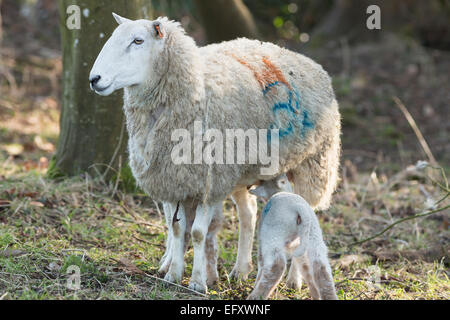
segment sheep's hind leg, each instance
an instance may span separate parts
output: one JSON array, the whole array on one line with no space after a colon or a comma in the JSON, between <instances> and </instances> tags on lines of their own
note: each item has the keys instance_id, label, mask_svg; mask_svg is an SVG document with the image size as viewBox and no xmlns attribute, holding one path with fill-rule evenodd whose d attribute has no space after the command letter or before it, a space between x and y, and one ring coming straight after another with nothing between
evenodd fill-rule
<instances>
[{"instance_id":1,"label":"sheep's hind leg","mask_svg":"<svg viewBox=\"0 0 450 320\"><path fill-rule=\"evenodd\" d=\"M168 281L177 283L181 282L184 266L185 238L185 232L187 221L184 206L180 203L178 210L175 214L171 214L172 220L168 222L172 225L171 256L171 260L169 268L167 273L164 279ZM174 208L176 208L176 205L172 204L170 205Z\"/></svg>"},{"instance_id":2,"label":"sheep's hind leg","mask_svg":"<svg viewBox=\"0 0 450 320\"><path fill-rule=\"evenodd\" d=\"M207 265L207 285L210 286L214 285L218 281L219 277L217 267L218 251L217 238L217 234L220 229L222 225L223 220L223 216L222 207L218 207L209 227L208 233L206 237L205 250Z\"/></svg>"},{"instance_id":3,"label":"sheep's hind leg","mask_svg":"<svg viewBox=\"0 0 450 320\"><path fill-rule=\"evenodd\" d=\"M209 205L198 204L194 221L192 227L191 236L192 236L194 251L194 258L193 269L191 279L189 284L189 288L202 293L206 292L207 288L206 280L207 282L206 239L209 227L212 219L218 210L221 210L222 201Z\"/></svg>"},{"instance_id":4,"label":"sheep's hind leg","mask_svg":"<svg viewBox=\"0 0 450 320\"><path fill-rule=\"evenodd\" d=\"M173 215L177 207L172 207L171 203L163 202L163 208L166 224L168 227L168 232L166 242L166 250L160 262L160 267L158 271L159 273L164 275L168 272L172 259L172 243L173 239L172 223Z\"/></svg>"},{"instance_id":5,"label":"sheep's hind leg","mask_svg":"<svg viewBox=\"0 0 450 320\"><path fill-rule=\"evenodd\" d=\"M249 193L245 187L236 191L232 194L232 198L236 206L239 217L239 237L237 258L236 263L230 275L232 278L246 280L252 269L252 249L256 223L257 213L257 206L256 197Z\"/></svg>"}]
</instances>

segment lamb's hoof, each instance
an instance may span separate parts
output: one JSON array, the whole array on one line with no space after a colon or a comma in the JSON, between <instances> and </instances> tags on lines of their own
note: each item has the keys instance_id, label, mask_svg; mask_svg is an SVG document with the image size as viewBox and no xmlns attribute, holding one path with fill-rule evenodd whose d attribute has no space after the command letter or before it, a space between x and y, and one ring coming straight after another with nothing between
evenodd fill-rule
<instances>
[{"instance_id":1,"label":"lamb's hoof","mask_svg":"<svg viewBox=\"0 0 450 320\"><path fill-rule=\"evenodd\" d=\"M219 280L219 276L217 271L214 273L208 274L207 279L207 286L210 287L214 286Z\"/></svg>"},{"instance_id":2,"label":"lamb's hoof","mask_svg":"<svg viewBox=\"0 0 450 320\"><path fill-rule=\"evenodd\" d=\"M194 281L191 281L189 284L189 289L193 290L200 293L206 293L207 289L207 286L205 285L200 284Z\"/></svg>"},{"instance_id":3,"label":"lamb's hoof","mask_svg":"<svg viewBox=\"0 0 450 320\"><path fill-rule=\"evenodd\" d=\"M261 296L252 292L247 298L247 300L261 300Z\"/></svg>"},{"instance_id":4,"label":"lamb's hoof","mask_svg":"<svg viewBox=\"0 0 450 320\"><path fill-rule=\"evenodd\" d=\"M286 286L291 289L296 290L300 290L302 286L302 281L300 281L293 279L288 279L286 282Z\"/></svg>"}]
</instances>

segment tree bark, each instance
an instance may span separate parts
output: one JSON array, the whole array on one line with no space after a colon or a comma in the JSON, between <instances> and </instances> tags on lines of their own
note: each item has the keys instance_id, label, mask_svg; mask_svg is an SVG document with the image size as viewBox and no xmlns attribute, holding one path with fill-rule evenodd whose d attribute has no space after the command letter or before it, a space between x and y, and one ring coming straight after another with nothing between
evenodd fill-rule
<instances>
[{"instance_id":1,"label":"tree bark","mask_svg":"<svg viewBox=\"0 0 450 320\"><path fill-rule=\"evenodd\" d=\"M123 103L122 92L117 92L107 97L101 97L90 90L88 78L90 70L100 50L117 25L111 14L111 11L132 19L145 18L148 8L144 0L129 1L123 0L59 0L60 25L63 55L63 84L62 103L60 123L60 135L56 153L49 169L49 176L70 175L76 175L84 172L97 173L111 173L110 167L115 168L119 167L119 158L124 163L127 158L125 154L127 138L122 107ZM81 8L81 29L69 30L66 23L69 16L66 12L68 6L75 4Z\"/></svg>"},{"instance_id":2,"label":"tree bark","mask_svg":"<svg viewBox=\"0 0 450 320\"><path fill-rule=\"evenodd\" d=\"M207 37L209 43L224 41L233 39L239 37L258 38L258 33L257 28L251 13L242 0L195 0L195 3L199 11Z\"/></svg>"},{"instance_id":3,"label":"tree bark","mask_svg":"<svg viewBox=\"0 0 450 320\"><path fill-rule=\"evenodd\" d=\"M2 14L1 10L2 6L2 0L0 0L0 45L1 47L2 37Z\"/></svg>"}]
</instances>

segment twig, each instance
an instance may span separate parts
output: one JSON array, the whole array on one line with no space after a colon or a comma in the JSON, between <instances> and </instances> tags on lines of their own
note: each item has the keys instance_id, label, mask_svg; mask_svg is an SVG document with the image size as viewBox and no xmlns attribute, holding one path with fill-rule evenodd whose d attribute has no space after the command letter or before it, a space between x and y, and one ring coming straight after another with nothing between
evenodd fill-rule
<instances>
[{"instance_id":1,"label":"twig","mask_svg":"<svg viewBox=\"0 0 450 320\"><path fill-rule=\"evenodd\" d=\"M393 97L393 99L398 108L401 110L407 120L417 137L425 153L429 159L430 163L437 166L437 162L432 153L426 141L418 127L414 119L407 109L405 105L402 103L398 97Z\"/></svg>"},{"instance_id":2,"label":"twig","mask_svg":"<svg viewBox=\"0 0 450 320\"><path fill-rule=\"evenodd\" d=\"M163 282L190 292L194 293L203 297L208 298L208 295L202 293L189 288L166 280L149 274L145 273L145 276L149 277L158 281Z\"/></svg>"},{"instance_id":3,"label":"twig","mask_svg":"<svg viewBox=\"0 0 450 320\"><path fill-rule=\"evenodd\" d=\"M119 220L126 222L138 224L141 224L154 227L165 230L165 228L161 226L144 221L138 221L117 216L110 216L111 218Z\"/></svg>"},{"instance_id":4,"label":"twig","mask_svg":"<svg viewBox=\"0 0 450 320\"><path fill-rule=\"evenodd\" d=\"M391 224L380 232L370 237L353 243L349 245L351 247L371 240L383 234L390 229L396 225L405 221L427 216L437 212L443 211L444 210L450 208L450 204L446 206L430 211L418 214L398 220L395 222ZM444 196L447 197L448 195Z\"/></svg>"},{"instance_id":5,"label":"twig","mask_svg":"<svg viewBox=\"0 0 450 320\"><path fill-rule=\"evenodd\" d=\"M123 139L123 137L125 129L125 121L123 121L122 124L121 130L118 143L115 149L112 157L109 164L108 164L104 173L102 176L102 179L106 178L109 171L112 166L119 151L121 147ZM118 179L120 174L120 169L119 168ZM119 162L121 162L121 159L119 159Z\"/></svg>"}]
</instances>

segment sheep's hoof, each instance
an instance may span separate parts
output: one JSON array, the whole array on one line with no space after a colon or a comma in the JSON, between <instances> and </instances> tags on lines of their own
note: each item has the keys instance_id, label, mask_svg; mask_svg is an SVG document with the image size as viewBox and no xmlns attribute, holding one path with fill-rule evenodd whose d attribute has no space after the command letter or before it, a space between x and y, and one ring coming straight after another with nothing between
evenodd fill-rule
<instances>
[{"instance_id":1,"label":"sheep's hoof","mask_svg":"<svg viewBox=\"0 0 450 320\"><path fill-rule=\"evenodd\" d=\"M231 272L229 276L231 278L238 280L242 280L244 281L248 279L248 276L251 271L251 266L248 271L242 271L240 270L235 266Z\"/></svg>"},{"instance_id":2,"label":"sheep's hoof","mask_svg":"<svg viewBox=\"0 0 450 320\"><path fill-rule=\"evenodd\" d=\"M207 287L206 285L203 285L196 282L191 281L189 284L189 289L196 291L200 293L206 293Z\"/></svg>"},{"instance_id":3,"label":"sheep's hoof","mask_svg":"<svg viewBox=\"0 0 450 320\"><path fill-rule=\"evenodd\" d=\"M180 283L180 280L182 279L178 279L175 277L174 277L170 272L165 275L164 280L172 283L176 283L176 284Z\"/></svg>"},{"instance_id":4,"label":"sheep's hoof","mask_svg":"<svg viewBox=\"0 0 450 320\"><path fill-rule=\"evenodd\" d=\"M165 275L167 274L169 269L170 263L171 262L167 263L161 264L160 269L159 267L158 273L160 276Z\"/></svg>"}]
</instances>

